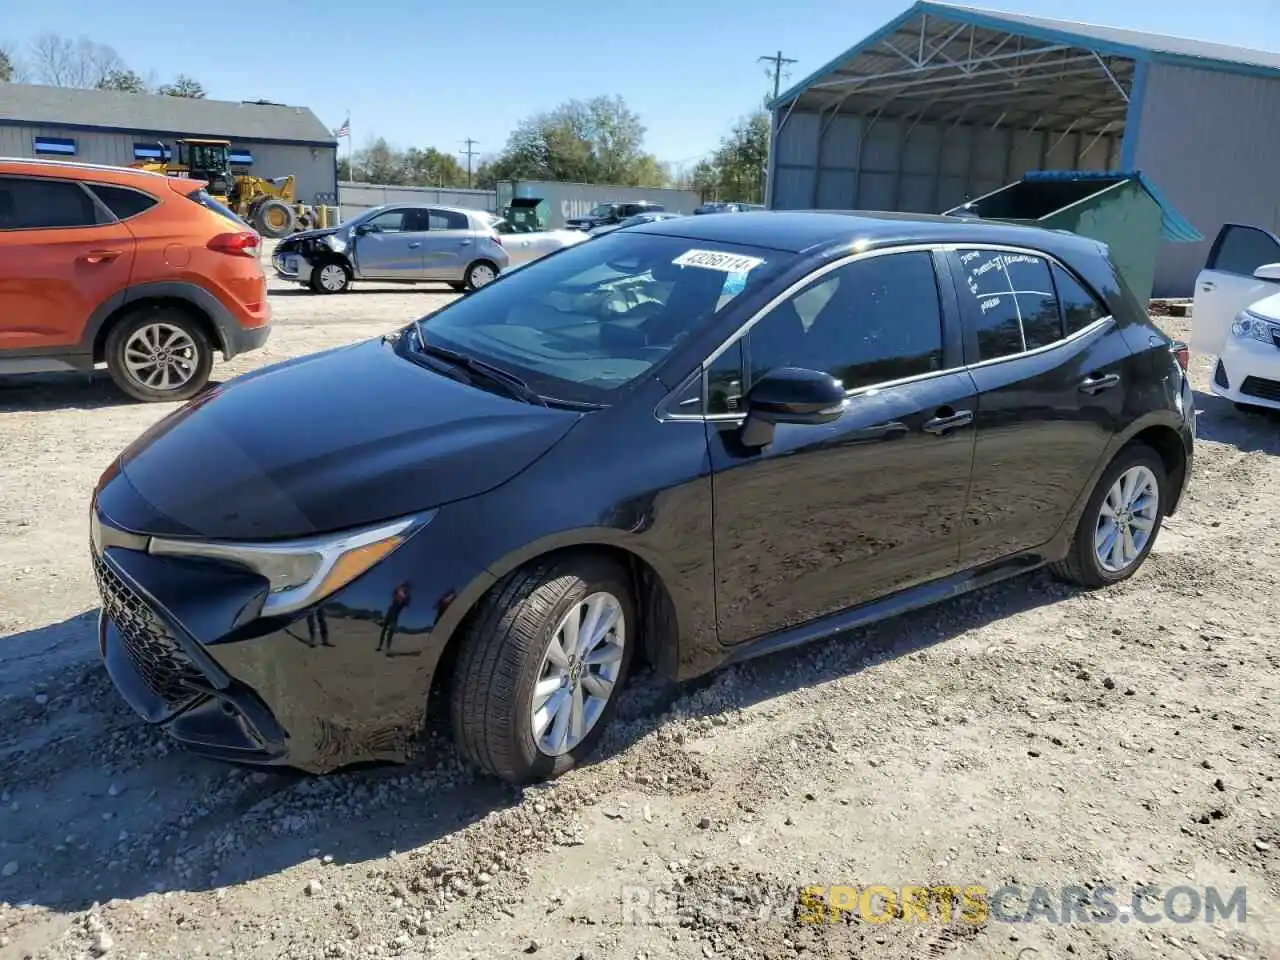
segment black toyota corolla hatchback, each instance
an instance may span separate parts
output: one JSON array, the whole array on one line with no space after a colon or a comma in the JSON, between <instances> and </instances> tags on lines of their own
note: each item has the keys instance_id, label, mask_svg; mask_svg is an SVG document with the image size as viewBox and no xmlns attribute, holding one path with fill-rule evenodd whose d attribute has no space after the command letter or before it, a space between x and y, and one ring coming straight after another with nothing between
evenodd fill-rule
<instances>
[{"instance_id":1,"label":"black toyota corolla hatchback","mask_svg":"<svg viewBox=\"0 0 1280 960\"><path fill-rule=\"evenodd\" d=\"M681 679L931 603L1047 564L1068 581L1099 588L1132 575L1182 495L1193 457L1194 407L1185 372L1100 245L1068 234L946 218L794 212L676 219L619 232L551 255L390 335L263 368L202 395L141 436L102 476L91 507L92 559L102 596L100 649L117 688L138 712L188 746L221 758L323 771L358 760L408 758L427 720L428 698L446 698L453 735L466 757L493 774L519 783L557 775L583 760L602 735L630 669L642 658L661 676Z\"/></svg>"}]
</instances>

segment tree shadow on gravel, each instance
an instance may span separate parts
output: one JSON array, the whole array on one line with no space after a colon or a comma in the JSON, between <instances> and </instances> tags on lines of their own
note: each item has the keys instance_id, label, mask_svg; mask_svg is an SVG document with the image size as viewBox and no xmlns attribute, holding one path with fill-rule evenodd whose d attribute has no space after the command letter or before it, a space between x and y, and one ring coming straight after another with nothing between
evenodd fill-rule
<instances>
[{"instance_id":1,"label":"tree shadow on gravel","mask_svg":"<svg viewBox=\"0 0 1280 960\"><path fill-rule=\"evenodd\" d=\"M119 407L141 406L145 404L126 395L112 382L105 370L98 370L92 375L77 373L26 374L0 378L0 416L9 413L35 413L59 410L92 410ZM222 382L213 378L205 390L218 386Z\"/></svg>"},{"instance_id":2,"label":"tree shadow on gravel","mask_svg":"<svg viewBox=\"0 0 1280 960\"><path fill-rule=\"evenodd\" d=\"M330 856L336 864L360 864L419 849L519 803L526 792L474 773L462 763L448 739L447 717L439 697L432 702L421 754L411 765L352 768L324 777L239 768L202 759L171 747L164 735L131 715L101 669L84 669L51 694L48 709L70 728L27 766L11 765L6 771L5 795L20 805L17 820L8 814L0 841L0 865L16 862L17 872L0 879L0 902L37 904L56 911L75 911L113 898L130 899L161 890L204 891L274 875L306 862ZM1009 615L1062 600L1073 591L1037 572L834 638L761 658L676 687L642 673L631 683L596 761L621 754L674 717L709 717L738 710L789 692L854 674L871 665L925 649ZM8 638L8 643L50 644L63 631L84 626L77 620ZM9 724L24 724L23 711L3 711Z\"/></svg>"},{"instance_id":3,"label":"tree shadow on gravel","mask_svg":"<svg viewBox=\"0 0 1280 960\"><path fill-rule=\"evenodd\" d=\"M1231 445L1245 452L1261 452L1271 455L1280 454L1280 412L1266 408L1238 409L1234 403L1212 394L1196 391L1195 400L1197 411L1197 438Z\"/></svg>"}]
</instances>

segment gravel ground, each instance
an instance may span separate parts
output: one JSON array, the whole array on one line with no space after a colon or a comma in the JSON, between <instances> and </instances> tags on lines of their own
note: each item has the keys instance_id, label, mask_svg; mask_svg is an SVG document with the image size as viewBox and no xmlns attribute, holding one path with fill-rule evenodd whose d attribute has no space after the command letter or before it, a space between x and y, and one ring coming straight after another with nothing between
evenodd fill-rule
<instances>
[{"instance_id":1,"label":"gravel ground","mask_svg":"<svg viewBox=\"0 0 1280 960\"><path fill-rule=\"evenodd\" d=\"M674 691L641 677L631 686L599 762L551 785L520 791L472 776L441 736L414 767L361 769L320 779L233 769L174 750L120 703L94 656L95 595L86 555L85 509L94 480L116 452L167 410L122 401L107 383L55 377L0 382L0 753L0 958L353 958L357 957L764 958L1242 958L1280 958L1280 658L1275 610L1280 554L1273 531L1280 498L1280 419L1240 413L1207 394L1208 362L1194 362L1201 417L1193 488L1139 575L1121 587L1090 594L1065 589L1040 572L844 638L733 668ZM816 925L797 889L832 884L1038 886L1051 890L1056 914L1062 887L1115 887L1122 909L1136 886L1247 889L1247 920L1143 923L959 922L876 922L856 912ZM215 368L221 379L275 360L378 334L447 301L438 291L368 286L328 299L275 290L277 327L267 350ZM1170 334L1187 336L1186 321L1165 319Z\"/></svg>"}]
</instances>

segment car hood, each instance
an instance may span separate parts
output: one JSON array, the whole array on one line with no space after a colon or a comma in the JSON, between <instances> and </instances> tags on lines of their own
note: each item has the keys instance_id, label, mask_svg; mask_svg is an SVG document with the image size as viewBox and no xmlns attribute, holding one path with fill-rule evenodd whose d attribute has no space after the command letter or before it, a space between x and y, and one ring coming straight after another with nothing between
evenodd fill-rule
<instances>
[{"instance_id":1,"label":"car hood","mask_svg":"<svg viewBox=\"0 0 1280 960\"><path fill-rule=\"evenodd\" d=\"M1280 323L1280 294L1274 294L1251 304L1248 308L1249 312L1276 323Z\"/></svg>"},{"instance_id":2,"label":"car hood","mask_svg":"<svg viewBox=\"0 0 1280 960\"><path fill-rule=\"evenodd\" d=\"M167 417L131 445L107 474L98 492L99 508L113 524L140 534L242 540L290 538L362 525L422 510L485 492L507 481L547 451L581 419L582 413L530 405L452 380L397 355L392 344L376 340L328 351L261 370L214 389Z\"/></svg>"},{"instance_id":3,"label":"car hood","mask_svg":"<svg viewBox=\"0 0 1280 960\"><path fill-rule=\"evenodd\" d=\"M293 242L336 234L339 230L345 228L332 227L330 228L321 228L299 231L282 238L281 243L289 242Z\"/></svg>"}]
</instances>

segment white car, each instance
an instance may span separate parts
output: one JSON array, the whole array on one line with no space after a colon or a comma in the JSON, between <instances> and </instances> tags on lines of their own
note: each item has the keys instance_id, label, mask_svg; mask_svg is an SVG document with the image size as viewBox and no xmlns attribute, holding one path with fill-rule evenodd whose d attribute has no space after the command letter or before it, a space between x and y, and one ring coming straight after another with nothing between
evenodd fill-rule
<instances>
[{"instance_id":1,"label":"white car","mask_svg":"<svg viewBox=\"0 0 1280 960\"><path fill-rule=\"evenodd\" d=\"M1211 249L1206 265L1196 279L1192 317L1192 351L1218 358L1211 381L1213 393L1239 404L1280 409L1280 238L1263 228L1229 223L1222 228Z\"/></svg>"}]
</instances>

